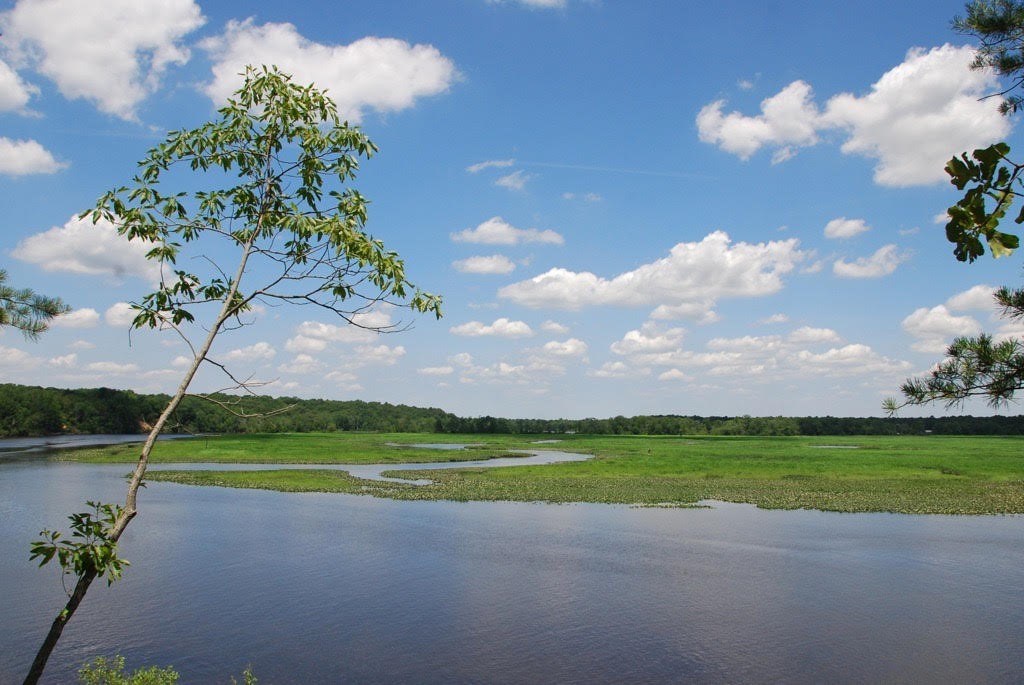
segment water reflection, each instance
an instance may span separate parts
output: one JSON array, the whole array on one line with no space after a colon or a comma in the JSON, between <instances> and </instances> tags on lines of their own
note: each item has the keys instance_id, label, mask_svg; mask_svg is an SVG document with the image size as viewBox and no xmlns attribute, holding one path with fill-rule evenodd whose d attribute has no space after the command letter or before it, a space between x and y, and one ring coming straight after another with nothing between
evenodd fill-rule
<instances>
[{"instance_id":1,"label":"water reflection","mask_svg":"<svg viewBox=\"0 0 1024 685\"><path fill-rule=\"evenodd\" d=\"M122 541L133 566L113 589L98 585L70 626L53 660L48 682L72 681L74 667L96 654L123 651L134 663L175 664L186 682L226 682L250 662L264 682L825 682L1016 682L1024 670L1024 517L917 516L761 511L747 505L714 504L712 509L634 509L622 506L497 503L401 502L346 495L276 493L152 483L142 494L141 513ZM27 543L42 525L54 525L87 498L120 496L124 466L0 464L0 641L0 682L18 681L62 596L56 575L28 563Z\"/></svg>"}]
</instances>

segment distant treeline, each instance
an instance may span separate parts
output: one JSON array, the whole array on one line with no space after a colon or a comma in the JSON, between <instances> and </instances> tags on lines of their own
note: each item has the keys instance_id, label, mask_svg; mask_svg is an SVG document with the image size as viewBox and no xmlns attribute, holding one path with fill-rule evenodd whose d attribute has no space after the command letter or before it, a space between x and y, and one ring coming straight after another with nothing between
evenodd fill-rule
<instances>
[{"instance_id":1,"label":"distant treeline","mask_svg":"<svg viewBox=\"0 0 1024 685\"><path fill-rule=\"evenodd\" d=\"M243 418L216 404L198 398L188 397L180 406L166 431L182 433L258 433L356 431L449 433L671 435L741 435L764 436L808 435L899 435L930 433L956 435L1024 435L1024 416L957 416L918 418L838 417L710 417L667 415L577 419L509 419L486 416L465 418L438 409L358 401L306 400L293 398L219 396L218 401L234 404L234 411L262 416ZM170 399L165 395L142 395L131 391L107 389L62 389L0 384L0 436L146 432Z\"/></svg>"}]
</instances>

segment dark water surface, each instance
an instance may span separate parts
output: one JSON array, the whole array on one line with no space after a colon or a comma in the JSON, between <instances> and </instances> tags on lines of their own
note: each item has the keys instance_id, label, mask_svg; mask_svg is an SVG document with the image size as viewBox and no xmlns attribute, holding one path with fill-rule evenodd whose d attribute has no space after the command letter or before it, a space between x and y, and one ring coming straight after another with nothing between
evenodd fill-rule
<instances>
[{"instance_id":1,"label":"dark water surface","mask_svg":"<svg viewBox=\"0 0 1024 685\"><path fill-rule=\"evenodd\" d=\"M766 511L743 505L716 504L712 509L635 509L621 506L494 503L400 502L345 495L276 493L151 483L140 495L140 514L122 539L122 552L133 564L111 589L98 582L69 626L47 669L47 683L70 682L76 667L96 655L120 652L134 665L174 665L185 683L227 682L251 663L262 683L379 682L441 683L760 682L1022 682L1024 675L1024 517L966 517ZM0 683L19 682L63 597L56 569L38 570L28 559L28 544L42 526L56 527L86 499L121 501L126 467L15 460L0 464Z\"/></svg>"}]
</instances>

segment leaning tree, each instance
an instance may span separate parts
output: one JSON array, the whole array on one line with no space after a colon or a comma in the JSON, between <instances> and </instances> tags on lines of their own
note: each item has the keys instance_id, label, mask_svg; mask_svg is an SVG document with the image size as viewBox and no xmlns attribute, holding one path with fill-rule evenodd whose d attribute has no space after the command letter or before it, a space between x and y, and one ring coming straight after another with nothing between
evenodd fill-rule
<instances>
[{"instance_id":1,"label":"leaning tree","mask_svg":"<svg viewBox=\"0 0 1024 685\"><path fill-rule=\"evenodd\" d=\"M105 193L83 217L114 223L122 237L149 245L147 258L159 265L160 279L157 288L134 303L134 328L165 329L175 332L191 351L191 360L176 390L150 431L129 478L124 506L89 502L89 511L71 515L71 536L44 529L31 550L42 566L54 558L74 581L64 608L57 614L24 682L36 683L63 630L96 578L116 581L127 562L118 555L117 542L137 512L137 496L145 476L153 445L204 363L228 375L230 389L251 392L251 384L233 373L211 353L220 332L252 322L244 315L256 305L295 304L313 306L350 324L380 331L394 330L402 324L375 326L378 317L360 316L383 302L441 316L441 298L419 290L407 280L403 261L366 232L367 201L350 185L361 158L369 158L378 148L358 129L340 120L334 102L317 87L300 85L274 67L248 68L242 86L210 122L191 130L173 131L141 161L130 185ZM223 396L201 395L222 404Z\"/></svg>"}]
</instances>

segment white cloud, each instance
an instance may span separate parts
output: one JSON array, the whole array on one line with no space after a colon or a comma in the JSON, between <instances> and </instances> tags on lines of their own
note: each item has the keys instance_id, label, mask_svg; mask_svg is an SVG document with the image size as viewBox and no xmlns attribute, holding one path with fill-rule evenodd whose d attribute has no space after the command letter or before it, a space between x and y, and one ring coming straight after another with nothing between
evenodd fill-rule
<instances>
[{"instance_id":1,"label":"white cloud","mask_svg":"<svg viewBox=\"0 0 1024 685\"><path fill-rule=\"evenodd\" d=\"M516 163L514 159L507 159L505 160L490 160L474 164L466 167L466 171L470 173L475 174L483 170L490 168L506 168L511 166Z\"/></svg>"},{"instance_id":2,"label":"white cloud","mask_svg":"<svg viewBox=\"0 0 1024 685\"><path fill-rule=\"evenodd\" d=\"M114 224L102 219L94 225L91 220L72 217L61 227L55 227L21 240L11 254L17 259L38 265L45 271L55 271L91 275L103 275L119 280L127 276L136 276L150 283L159 282L159 265L146 259L145 255L153 246L140 240L128 240L118 234Z\"/></svg>"},{"instance_id":3,"label":"white cloud","mask_svg":"<svg viewBox=\"0 0 1024 685\"><path fill-rule=\"evenodd\" d=\"M723 114L724 101L716 101L704 107L696 117L700 138L746 160L764 146L776 146L784 157L792 156L792 147L818 144L820 131L839 129L847 134L840 150L877 160L874 178L879 185L903 187L945 181L944 164L951 156L1005 138L1010 128L1009 120L998 113L998 99L981 99L998 84L991 71L970 69L975 52L969 46L957 47L947 45L929 50L911 48L903 62L881 76L865 96L843 93L832 97L821 112L811 100L811 87L803 81L795 81L774 96L763 101L759 116L746 116L737 112Z\"/></svg>"},{"instance_id":4,"label":"white cloud","mask_svg":"<svg viewBox=\"0 0 1024 685\"><path fill-rule=\"evenodd\" d=\"M833 263L833 271L836 276L843 278L879 278L893 273L899 265L908 259L909 255L899 251L896 245L890 244L880 248L870 256L856 259L852 262L848 262L844 259L839 259Z\"/></svg>"},{"instance_id":5,"label":"white cloud","mask_svg":"<svg viewBox=\"0 0 1024 685\"><path fill-rule=\"evenodd\" d=\"M123 302L117 302L105 311L104 318L107 324L114 327L126 327L131 326L138 313L129 303Z\"/></svg>"},{"instance_id":6,"label":"white cloud","mask_svg":"<svg viewBox=\"0 0 1024 685\"><path fill-rule=\"evenodd\" d=\"M981 327L976 320L968 316L958 316L951 314L945 305L938 305L931 308L923 307L916 310L902 321L902 328L917 339L911 347L917 351L929 353L943 353L952 337L975 335L981 332Z\"/></svg>"},{"instance_id":7,"label":"white cloud","mask_svg":"<svg viewBox=\"0 0 1024 685\"><path fill-rule=\"evenodd\" d=\"M326 89L337 104L341 118L359 124L367 108L389 113L412 107L417 99L446 92L458 76L454 63L431 45L415 45L393 38L365 37L347 45L326 45L307 40L291 23L269 23L258 25L248 18L244 21L229 21L222 35L203 41L201 46L209 52L213 61L213 79L204 89L216 105L222 104L239 85L241 73L248 64L274 64L300 84L315 83L319 88Z\"/></svg>"},{"instance_id":8,"label":"white cloud","mask_svg":"<svg viewBox=\"0 0 1024 685\"><path fill-rule=\"evenodd\" d=\"M451 375L454 371L454 367L450 366L441 366L437 367L424 367L417 370L417 373L428 376L440 376Z\"/></svg>"},{"instance_id":9,"label":"white cloud","mask_svg":"<svg viewBox=\"0 0 1024 685\"><path fill-rule=\"evenodd\" d=\"M35 140L14 140L4 137L0 137L0 174L12 176L18 176L34 174L51 174L68 167L67 163L57 161L50 152Z\"/></svg>"},{"instance_id":10,"label":"white cloud","mask_svg":"<svg viewBox=\"0 0 1024 685\"><path fill-rule=\"evenodd\" d=\"M784 148L793 145L813 145L818 141L817 130L820 126L820 114L812 101L812 90L810 85L802 81L795 81L776 95L761 101L761 115L749 117L736 112L723 114L724 100L718 100L702 108L697 117L698 134L702 141L714 144L746 161L764 145L778 145ZM791 149L785 155L792 156Z\"/></svg>"},{"instance_id":11,"label":"white cloud","mask_svg":"<svg viewBox=\"0 0 1024 685\"><path fill-rule=\"evenodd\" d=\"M52 366L58 368L74 368L77 363L77 354L71 353L66 355L54 357L48 360L48 363Z\"/></svg>"},{"instance_id":12,"label":"white cloud","mask_svg":"<svg viewBox=\"0 0 1024 685\"><path fill-rule=\"evenodd\" d=\"M315 358L308 354L297 354L295 358L290 362L278 366L278 370L286 373L301 374L307 374L321 369L321 363Z\"/></svg>"},{"instance_id":13,"label":"white cloud","mask_svg":"<svg viewBox=\"0 0 1024 685\"><path fill-rule=\"evenodd\" d=\"M493 185L515 191L520 191L524 189L526 184L532 177L520 169L509 174L502 176L495 181Z\"/></svg>"},{"instance_id":14,"label":"white cloud","mask_svg":"<svg viewBox=\"0 0 1024 685\"><path fill-rule=\"evenodd\" d=\"M80 308L58 316L52 319L51 325L55 327L71 328L76 329L95 327L99 321L99 315L96 310L89 308Z\"/></svg>"},{"instance_id":15,"label":"white cloud","mask_svg":"<svg viewBox=\"0 0 1024 685\"><path fill-rule=\"evenodd\" d=\"M837 332L828 328L817 328L805 326L790 333L788 339L790 342L798 344L839 342L841 338Z\"/></svg>"},{"instance_id":16,"label":"white cloud","mask_svg":"<svg viewBox=\"0 0 1024 685\"><path fill-rule=\"evenodd\" d=\"M664 381L676 381L689 382L695 379L678 369L673 368L660 374L657 380Z\"/></svg>"},{"instance_id":17,"label":"white cloud","mask_svg":"<svg viewBox=\"0 0 1024 685\"><path fill-rule=\"evenodd\" d=\"M481 274L507 274L512 272L516 268L514 263L508 258L502 255L493 255L489 256L474 256L466 259L454 261L452 264L453 268L462 273Z\"/></svg>"},{"instance_id":18,"label":"white cloud","mask_svg":"<svg viewBox=\"0 0 1024 685\"><path fill-rule=\"evenodd\" d=\"M102 111L129 120L134 119L137 105L158 88L161 76L169 65L186 63L190 52L181 45L181 39L205 23L199 6L192 0L21 0L11 10L0 15L10 56L16 66L27 65L53 80L62 94L69 99L87 99Z\"/></svg>"},{"instance_id":19,"label":"white cloud","mask_svg":"<svg viewBox=\"0 0 1024 685\"><path fill-rule=\"evenodd\" d=\"M767 325L771 324L784 323L788 322L790 320L788 316L784 314L780 313L776 313L758 321L758 323Z\"/></svg>"},{"instance_id":20,"label":"white cloud","mask_svg":"<svg viewBox=\"0 0 1024 685\"><path fill-rule=\"evenodd\" d=\"M999 308L994 299L995 287L979 284L967 290L950 297L945 304L948 309L956 311L975 310L981 310L990 311Z\"/></svg>"},{"instance_id":21,"label":"white cloud","mask_svg":"<svg viewBox=\"0 0 1024 685\"><path fill-rule=\"evenodd\" d=\"M597 369L592 370L587 373L588 376L600 378L635 378L650 375L650 370L646 368L634 368L621 361L615 361L613 362L607 362Z\"/></svg>"},{"instance_id":22,"label":"white cloud","mask_svg":"<svg viewBox=\"0 0 1024 685\"><path fill-rule=\"evenodd\" d=\"M611 351L620 355L630 355L640 353L660 352L678 348L681 344L685 334L685 328L672 328L664 331L656 325L649 322L643 325L640 330L631 330L624 334L623 338L610 346Z\"/></svg>"},{"instance_id":23,"label":"white cloud","mask_svg":"<svg viewBox=\"0 0 1024 685\"><path fill-rule=\"evenodd\" d=\"M189 366L193 363L194 359L187 357L183 355L179 355L174 358L171 362L171 366L177 369L181 369Z\"/></svg>"},{"instance_id":24,"label":"white cloud","mask_svg":"<svg viewBox=\"0 0 1024 685\"><path fill-rule=\"evenodd\" d=\"M659 306L657 318L668 318L684 310L696 315L706 314L717 299L762 296L778 292L783 286L782 276L792 270L806 255L798 249L797 239L756 244L742 243L732 244L727 234L718 230L698 242L680 243L673 247L669 256L608 279L589 272L576 272L557 267L532 278L500 288L498 296L528 307L551 307L570 310L591 306Z\"/></svg>"},{"instance_id":25,"label":"white cloud","mask_svg":"<svg viewBox=\"0 0 1024 685\"><path fill-rule=\"evenodd\" d=\"M276 354L276 350L268 342L258 342L249 346L232 350L224 354L222 358L225 362L242 361L246 361L250 362L255 361L272 359Z\"/></svg>"},{"instance_id":26,"label":"white cloud","mask_svg":"<svg viewBox=\"0 0 1024 685\"><path fill-rule=\"evenodd\" d=\"M316 344L312 340L318 340L323 342L354 343L365 343L376 339L379 334L361 326L390 325L390 317L385 324L381 316L379 319L363 319L353 318L361 325L337 325L311 321L303 321L296 329L297 335L288 342L295 348L302 346L315 351Z\"/></svg>"},{"instance_id":27,"label":"white cloud","mask_svg":"<svg viewBox=\"0 0 1024 685\"><path fill-rule=\"evenodd\" d=\"M112 375L118 375L137 374L140 370L137 364L131 363L122 363L106 361L89 363L85 367L86 371Z\"/></svg>"},{"instance_id":28,"label":"white cloud","mask_svg":"<svg viewBox=\"0 0 1024 685\"><path fill-rule=\"evenodd\" d=\"M908 363L887 358L877 354L866 345L856 344L837 347L818 353L803 349L803 345L839 341L839 334L830 329L802 327L785 336L776 335L710 339L702 351L683 349L680 335L677 341L665 340L659 344L635 344L614 350L626 357L626 365L643 369L653 366L669 368L662 376L665 380L692 380L693 374L683 369L700 369L703 374L726 378L734 378L738 389L743 389L752 377L764 382L784 382L799 377L867 375L886 375L905 372L911 367Z\"/></svg>"},{"instance_id":29,"label":"white cloud","mask_svg":"<svg viewBox=\"0 0 1024 685\"><path fill-rule=\"evenodd\" d=\"M564 244L563 236L552 230L524 229L517 228L509 224L500 217L493 217L471 229L466 229L460 232L450 234L451 239L456 242L464 242L478 244L515 245L522 243L529 243Z\"/></svg>"},{"instance_id":30,"label":"white cloud","mask_svg":"<svg viewBox=\"0 0 1024 685\"><path fill-rule=\"evenodd\" d=\"M566 326L552 320L547 320L540 325L540 328L545 331L559 335L562 335L568 333L570 329Z\"/></svg>"},{"instance_id":31,"label":"white cloud","mask_svg":"<svg viewBox=\"0 0 1024 685\"><path fill-rule=\"evenodd\" d=\"M8 347L0 345L0 368L16 369L20 371L34 368L39 365L41 360L20 349Z\"/></svg>"},{"instance_id":32,"label":"white cloud","mask_svg":"<svg viewBox=\"0 0 1024 685\"><path fill-rule=\"evenodd\" d=\"M86 350L93 349L97 346L93 343L88 341L82 340L76 340L68 346L72 349Z\"/></svg>"},{"instance_id":33,"label":"white cloud","mask_svg":"<svg viewBox=\"0 0 1024 685\"><path fill-rule=\"evenodd\" d=\"M0 112L13 111L25 112L28 103L31 97L39 92L38 88L23 81L16 71L9 66L6 62L0 59Z\"/></svg>"},{"instance_id":34,"label":"white cloud","mask_svg":"<svg viewBox=\"0 0 1024 685\"><path fill-rule=\"evenodd\" d=\"M843 239L850 238L870 230L870 227L861 219L848 219L845 217L841 217L829 221L824 230L824 234L826 238L835 239Z\"/></svg>"},{"instance_id":35,"label":"white cloud","mask_svg":"<svg viewBox=\"0 0 1024 685\"><path fill-rule=\"evenodd\" d=\"M388 366L393 365L399 361L406 353L405 347L401 346L390 347L387 345L382 344L375 346L361 346L354 349L357 356L354 366L373 365L381 365Z\"/></svg>"},{"instance_id":36,"label":"white cloud","mask_svg":"<svg viewBox=\"0 0 1024 685\"><path fill-rule=\"evenodd\" d=\"M478 321L472 321L452 327L449 331L456 335L472 337L492 336L496 337L513 338L531 337L534 333L529 325L522 321L513 321L503 317L495 320L492 324L488 325Z\"/></svg>"},{"instance_id":37,"label":"white cloud","mask_svg":"<svg viewBox=\"0 0 1024 685\"><path fill-rule=\"evenodd\" d=\"M588 349L587 344L583 341L576 338L571 338L564 341L551 341L543 345L542 350L545 354L561 357L581 357L585 355Z\"/></svg>"},{"instance_id":38,"label":"white cloud","mask_svg":"<svg viewBox=\"0 0 1024 685\"><path fill-rule=\"evenodd\" d=\"M298 335L286 340L285 349L290 352L312 354L321 352L327 347L328 341L321 338L309 337L302 335Z\"/></svg>"}]
</instances>

